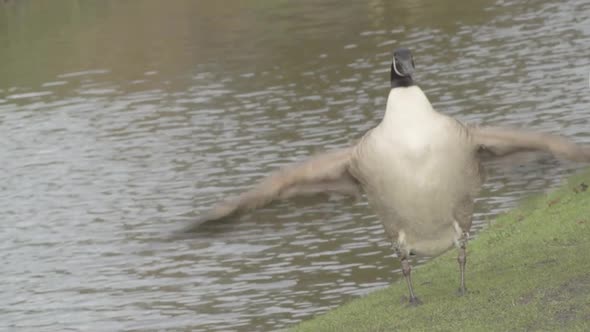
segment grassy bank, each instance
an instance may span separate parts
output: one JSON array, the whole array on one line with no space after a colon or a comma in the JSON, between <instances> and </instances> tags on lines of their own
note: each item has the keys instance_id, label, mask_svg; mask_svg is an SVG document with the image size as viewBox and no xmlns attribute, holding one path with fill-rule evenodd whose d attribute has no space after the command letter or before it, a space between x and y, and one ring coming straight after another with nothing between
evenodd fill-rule
<instances>
[{"instance_id":1,"label":"grassy bank","mask_svg":"<svg viewBox=\"0 0 590 332\"><path fill-rule=\"evenodd\" d=\"M497 218L490 226L468 245L467 278L468 296L457 297L458 279L457 253L454 249L413 271L414 284L418 295L424 304L417 307L408 307L401 299L407 295L407 289L403 279L389 287L348 303L337 309L296 326L292 331L356 331L457 330L474 331L495 330L499 331L514 330L590 330L590 187L586 191L584 183L590 185L590 172L571 178L566 186L550 194L524 202L521 207Z\"/></svg>"}]
</instances>

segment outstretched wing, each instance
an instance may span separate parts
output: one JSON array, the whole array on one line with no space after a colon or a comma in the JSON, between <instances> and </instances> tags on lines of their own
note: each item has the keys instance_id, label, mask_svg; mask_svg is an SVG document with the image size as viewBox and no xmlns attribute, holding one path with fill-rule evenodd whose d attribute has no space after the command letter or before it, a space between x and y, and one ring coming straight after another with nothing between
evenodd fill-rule
<instances>
[{"instance_id":1,"label":"outstretched wing","mask_svg":"<svg viewBox=\"0 0 590 332\"><path fill-rule=\"evenodd\" d=\"M287 198L299 195L309 195L324 192L334 192L349 195L360 196L361 188L357 180L350 174L348 169L353 147L321 153L301 163L287 166L266 177L251 189L234 198L230 198L219 203L197 220L197 224L207 221L220 219L264 206L275 200Z\"/></svg>"},{"instance_id":2,"label":"outstretched wing","mask_svg":"<svg viewBox=\"0 0 590 332\"><path fill-rule=\"evenodd\" d=\"M471 127L470 131L475 144L478 146L478 155L483 160L487 160L521 152L536 151L541 151L548 152L556 157L567 159L574 161L590 162L590 146L586 145L579 145L568 139L561 136L543 133L530 132L521 130L504 128L490 127Z\"/></svg>"}]
</instances>

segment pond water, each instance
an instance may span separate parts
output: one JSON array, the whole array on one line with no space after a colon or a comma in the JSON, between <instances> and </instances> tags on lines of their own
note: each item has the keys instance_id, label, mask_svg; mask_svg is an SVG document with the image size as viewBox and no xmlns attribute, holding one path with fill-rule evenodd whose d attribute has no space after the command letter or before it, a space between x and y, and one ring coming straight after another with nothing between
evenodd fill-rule
<instances>
[{"instance_id":1,"label":"pond water","mask_svg":"<svg viewBox=\"0 0 590 332\"><path fill-rule=\"evenodd\" d=\"M590 3L583 1L517 1L505 0L441 1L309 1L50 1L0 1L0 261L0 329L15 331L128 331L137 330L266 331L288 327L397 280L401 273L378 221L364 200L357 203L335 199L277 204L210 232L183 240L170 236L219 199L241 191L275 168L325 149L346 146L381 120L388 91L391 50L402 45L414 50L418 81L438 110L462 120L489 125L523 126L550 132L561 132L579 142L589 142ZM525 158L509 164L493 165L477 209L475 230L483 229L491 218L530 194L550 190L581 166L548 158Z\"/></svg>"}]
</instances>

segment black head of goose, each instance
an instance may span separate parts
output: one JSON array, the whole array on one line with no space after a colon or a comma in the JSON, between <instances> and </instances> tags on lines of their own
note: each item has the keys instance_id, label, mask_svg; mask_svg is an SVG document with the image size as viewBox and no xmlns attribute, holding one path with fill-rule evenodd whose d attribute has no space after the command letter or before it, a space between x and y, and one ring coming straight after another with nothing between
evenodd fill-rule
<instances>
[{"instance_id":1,"label":"black head of goose","mask_svg":"<svg viewBox=\"0 0 590 332\"><path fill-rule=\"evenodd\" d=\"M397 48L393 53L393 57L391 65L390 74L390 80L392 88L399 87L406 87L414 85L412 76L415 70L415 66L413 56L410 50L406 48Z\"/></svg>"}]
</instances>

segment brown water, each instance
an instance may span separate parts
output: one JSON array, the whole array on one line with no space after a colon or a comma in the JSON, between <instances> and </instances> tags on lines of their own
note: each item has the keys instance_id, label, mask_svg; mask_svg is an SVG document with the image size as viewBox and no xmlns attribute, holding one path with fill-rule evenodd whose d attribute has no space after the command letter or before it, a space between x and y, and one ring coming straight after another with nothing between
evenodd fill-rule
<instances>
[{"instance_id":1,"label":"brown water","mask_svg":"<svg viewBox=\"0 0 590 332\"><path fill-rule=\"evenodd\" d=\"M429 1L248 1L21 1L0 1L0 256L0 328L12 331L107 331L138 330L259 331L280 329L312 317L353 298L389 284L399 278L399 269L377 220L364 203L331 200L315 204L282 203L244 218L241 222L185 240L172 240L171 234L188 223L213 202L249 186L268 171L322 149L345 146L381 120L388 91L389 63L392 49L404 45L414 50L420 84L438 110L469 122L527 126L551 132L562 132L580 142L590 142L590 104L588 80L590 69L590 3L582 1ZM552 188L580 166L543 158L534 161L494 167L479 202L476 229L484 228L488 219L529 194Z\"/></svg>"}]
</instances>

